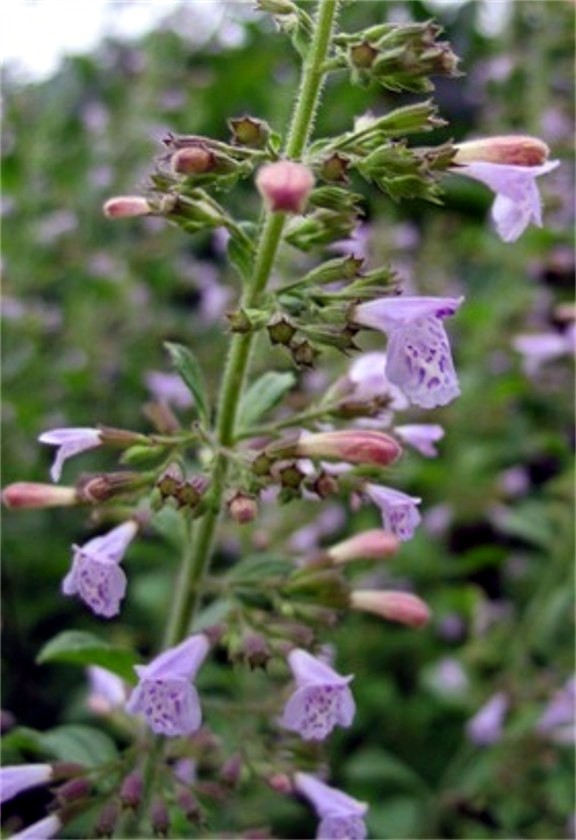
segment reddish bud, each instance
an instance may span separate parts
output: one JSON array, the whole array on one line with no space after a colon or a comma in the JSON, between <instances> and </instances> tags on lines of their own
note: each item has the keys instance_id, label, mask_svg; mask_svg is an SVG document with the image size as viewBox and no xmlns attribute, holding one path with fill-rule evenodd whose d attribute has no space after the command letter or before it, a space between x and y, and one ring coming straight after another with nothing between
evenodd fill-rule
<instances>
[{"instance_id":1,"label":"reddish bud","mask_svg":"<svg viewBox=\"0 0 576 840\"><path fill-rule=\"evenodd\" d=\"M78 503L76 489L69 487L60 487L47 484L30 482L18 482L7 486L2 492L1 497L3 504L10 508L42 508L74 505Z\"/></svg>"},{"instance_id":2,"label":"reddish bud","mask_svg":"<svg viewBox=\"0 0 576 840\"><path fill-rule=\"evenodd\" d=\"M106 217L111 218L127 218L147 215L152 213L152 208L148 202L144 197L136 196L118 196L107 200L103 206L103 212Z\"/></svg>"},{"instance_id":3,"label":"reddish bud","mask_svg":"<svg viewBox=\"0 0 576 840\"><path fill-rule=\"evenodd\" d=\"M216 160L214 155L205 145L200 144L182 148L175 152L170 161L171 170L175 173L189 175L197 175L212 171L216 165Z\"/></svg>"},{"instance_id":4,"label":"reddish bud","mask_svg":"<svg viewBox=\"0 0 576 840\"><path fill-rule=\"evenodd\" d=\"M380 466L386 466L394 462L402 454L402 449L394 439L383 433L377 431L359 430L344 430L313 434L300 437L295 446L295 454L299 457L322 458L333 458L357 464L364 464Z\"/></svg>"},{"instance_id":5,"label":"reddish bud","mask_svg":"<svg viewBox=\"0 0 576 840\"><path fill-rule=\"evenodd\" d=\"M314 177L311 171L302 164L290 161L280 161L263 166L259 171L256 178L256 185L268 210L275 212L301 214L305 207L310 193L314 185Z\"/></svg>"},{"instance_id":6,"label":"reddish bud","mask_svg":"<svg viewBox=\"0 0 576 840\"><path fill-rule=\"evenodd\" d=\"M455 146L456 154L452 161L456 164L468 164L476 162L486 162L499 164L525 166L529 167L541 165L546 162L549 156L549 147L540 139L528 136L517 136L511 135L480 139L462 143Z\"/></svg>"},{"instance_id":7,"label":"reddish bud","mask_svg":"<svg viewBox=\"0 0 576 840\"><path fill-rule=\"evenodd\" d=\"M119 817L119 807L117 801L109 800L103 807L98 816L95 828L96 837L112 837Z\"/></svg>"},{"instance_id":8,"label":"reddish bud","mask_svg":"<svg viewBox=\"0 0 576 840\"><path fill-rule=\"evenodd\" d=\"M289 775L282 773L275 773L267 778L267 782L271 789L278 793L285 794L290 794L293 790L293 785Z\"/></svg>"},{"instance_id":9,"label":"reddish bud","mask_svg":"<svg viewBox=\"0 0 576 840\"><path fill-rule=\"evenodd\" d=\"M155 835L161 837L167 837L170 826L170 822L168 810L164 801L157 797L153 801L150 811L150 821Z\"/></svg>"},{"instance_id":10,"label":"reddish bud","mask_svg":"<svg viewBox=\"0 0 576 840\"><path fill-rule=\"evenodd\" d=\"M358 559L379 559L391 556L397 552L400 542L394 534L380 529L373 529L368 531L355 535L329 548L326 552L334 564L341 564Z\"/></svg>"},{"instance_id":11,"label":"reddish bud","mask_svg":"<svg viewBox=\"0 0 576 840\"><path fill-rule=\"evenodd\" d=\"M226 785L232 788L236 787L240 779L242 767L242 758L240 754L233 754L223 765L220 774L221 781Z\"/></svg>"},{"instance_id":12,"label":"reddish bud","mask_svg":"<svg viewBox=\"0 0 576 840\"><path fill-rule=\"evenodd\" d=\"M61 805L65 805L88 796L90 792L90 782L84 777L80 777L69 780L59 787L56 792L56 798Z\"/></svg>"},{"instance_id":13,"label":"reddish bud","mask_svg":"<svg viewBox=\"0 0 576 840\"><path fill-rule=\"evenodd\" d=\"M350 606L354 609L373 613L383 618L414 627L420 627L427 623L430 617L430 610L423 600L417 596L410 593L398 591L376 591L358 590L352 592L350 596Z\"/></svg>"},{"instance_id":14,"label":"reddish bud","mask_svg":"<svg viewBox=\"0 0 576 840\"><path fill-rule=\"evenodd\" d=\"M138 807L141 801L143 786L142 776L140 772L134 771L124 778L119 793L120 799L124 807L134 809Z\"/></svg>"},{"instance_id":15,"label":"reddish bud","mask_svg":"<svg viewBox=\"0 0 576 840\"><path fill-rule=\"evenodd\" d=\"M252 496L238 491L228 503L228 509L231 517L239 524L246 524L255 520L258 514L258 507L256 499Z\"/></svg>"}]
</instances>

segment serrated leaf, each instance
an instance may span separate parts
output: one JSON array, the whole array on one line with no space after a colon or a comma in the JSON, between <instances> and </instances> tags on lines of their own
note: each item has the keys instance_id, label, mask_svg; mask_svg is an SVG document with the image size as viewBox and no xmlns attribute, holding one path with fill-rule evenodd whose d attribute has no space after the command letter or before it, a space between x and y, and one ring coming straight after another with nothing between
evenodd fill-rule
<instances>
[{"instance_id":1,"label":"serrated leaf","mask_svg":"<svg viewBox=\"0 0 576 840\"><path fill-rule=\"evenodd\" d=\"M114 741L105 733L95 727L75 725L67 725L54 728L40 735L40 742L45 751L58 760L77 763L87 766L97 766L113 761L117 758L118 752Z\"/></svg>"},{"instance_id":2,"label":"serrated leaf","mask_svg":"<svg viewBox=\"0 0 576 840\"><path fill-rule=\"evenodd\" d=\"M297 377L291 372L267 372L254 382L245 393L240 403L238 424L241 429L247 429L264 414L278 404L287 391L294 386Z\"/></svg>"},{"instance_id":3,"label":"serrated leaf","mask_svg":"<svg viewBox=\"0 0 576 840\"><path fill-rule=\"evenodd\" d=\"M138 657L130 651L110 644L90 633L78 631L65 631L52 639L41 649L36 658L37 664L44 664L48 662L61 662L85 666L96 665L107 669L131 684L135 684L136 680L133 666L139 662Z\"/></svg>"},{"instance_id":4,"label":"serrated leaf","mask_svg":"<svg viewBox=\"0 0 576 840\"><path fill-rule=\"evenodd\" d=\"M200 366L192 351L182 345L170 342L163 343L170 355L172 363L193 395L199 417L206 425L209 421L210 411L205 380Z\"/></svg>"}]
</instances>

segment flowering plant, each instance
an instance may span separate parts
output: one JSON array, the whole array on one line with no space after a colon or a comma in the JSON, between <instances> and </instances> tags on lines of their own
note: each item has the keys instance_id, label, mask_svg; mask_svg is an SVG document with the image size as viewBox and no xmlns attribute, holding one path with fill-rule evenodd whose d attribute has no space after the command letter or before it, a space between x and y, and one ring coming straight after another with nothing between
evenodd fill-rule
<instances>
[{"instance_id":1,"label":"flowering plant","mask_svg":"<svg viewBox=\"0 0 576 840\"><path fill-rule=\"evenodd\" d=\"M467 307L464 298L413 294L389 265L372 264L353 244L364 216L362 198L350 185L364 181L394 200L417 199L436 204L455 173L482 181L497 193L493 217L503 240L515 240L530 222L543 223L534 178L554 169L545 144L534 138L488 138L477 146L447 142L421 146L419 138L444 125L432 98L391 105L382 116L364 115L339 136L316 137L313 131L325 84L348 74L353 84L381 86L390 93L432 94L434 78L458 78L458 60L436 25L384 23L352 32L338 26L339 0L319 0L312 16L309 5L288 0L260 0L259 5L291 41L301 64L300 84L286 128L248 115L229 119L229 138L167 133L163 152L151 167L146 195L120 195L106 199L103 212L108 224L169 223L183 235L217 240L236 275L227 313L217 323L230 333L224 366L217 372L198 362L199 347L193 336L165 344L175 372L147 377L154 401L148 406L149 431L103 425L46 428L38 441L57 448L50 474L56 484L73 473L71 458L100 458L120 450L120 468L84 474L64 487L20 481L4 488L4 503L13 508L71 507L89 510L96 534L73 548L72 563L62 582L62 594L77 596L97 633L68 632L47 643L40 658L106 667L114 684L105 713L126 746L109 760L59 769L54 762L5 767L4 784L8 799L37 786L57 783L52 814L19 836L52 836L86 817L91 835L203 835L231 793L262 782L282 796L307 799L319 816L318 837L365 837L370 807L333 787L317 746L337 728L353 731L357 709L355 667L324 648L327 635L354 610L378 616L410 633L427 624L432 610L409 586L359 588L350 563L394 557L413 538L426 512L425 491L404 486L396 471L407 446L434 458L434 443L451 432L419 411L451 405L461 391L449 338ZM138 543L153 546L160 566L166 549L158 549L158 534L181 550L181 562L165 597L164 627L156 631L153 651L133 637L109 643L104 635L130 603L142 573L132 560ZM352 507L378 508L382 525L321 548L298 550L290 545L277 512L298 504L318 510L336 500ZM248 742L235 754L218 740L218 700L232 713L253 706L260 747ZM251 217L233 198L242 185L261 198L260 217ZM218 684L209 669L224 658L232 687ZM347 373L331 378L329 363L335 350L347 361ZM416 405L415 423L397 423L396 414ZM328 377L324 388L306 384L318 370ZM371 336L380 349L362 355L361 344ZM258 679L246 702L241 682ZM233 538L233 562L225 562L229 536Z\"/></svg>"}]
</instances>

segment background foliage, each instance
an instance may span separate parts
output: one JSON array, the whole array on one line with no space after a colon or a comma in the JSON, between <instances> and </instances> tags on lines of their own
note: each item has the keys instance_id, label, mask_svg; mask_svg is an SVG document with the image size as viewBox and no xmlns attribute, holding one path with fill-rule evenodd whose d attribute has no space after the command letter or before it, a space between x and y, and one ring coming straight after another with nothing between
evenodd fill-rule
<instances>
[{"instance_id":1,"label":"background foliage","mask_svg":"<svg viewBox=\"0 0 576 840\"><path fill-rule=\"evenodd\" d=\"M425 417L447 428L437 461L409 455L397 472L402 488L422 497L428 523L392 563L370 581L409 580L434 609L434 621L419 633L351 615L331 639L344 670L354 672L358 715L353 729L333 737L328 749L334 783L370 803L370 835L378 838L481 837L559 838L568 836L572 794L572 749L536 732L535 725L552 696L570 676L573 658L571 616L573 560L571 491L572 377L568 357L550 363L529 378L510 342L517 333L561 329L561 304L569 300L573 284L571 135L573 3L513 3L511 23L497 36L482 35L475 26L477 3L440 16L467 75L438 85L439 110L451 125L435 138L524 131L544 137L564 165L545 181L545 229L532 229L513 247L499 242L486 220L490 197L478 184L450 177L443 209L408 201L398 206L355 183L366 195L366 228L374 261L391 259L410 288L424 294L466 294L467 303L451 326L463 392L458 402ZM189 238L153 219L113 224L101 217L100 204L111 194L138 192L165 130L227 138L226 118L248 113L284 127L298 68L290 47L247 4L225 4L225 25L200 43L189 36L203 4L190 3L160 29L136 43L105 42L94 55L69 58L50 81L26 85L5 70L6 120L4 145L4 482L45 479L51 453L35 443L39 432L59 425L146 428L147 371L170 368L162 341L191 342L216 386L225 341L221 315L237 284L216 237ZM44 731L64 724L91 723L83 671L70 665L35 664L41 645L64 628L96 630L113 641L133 640L143 652L152 649L170 596L170 582L177 558L170 544L157 537L134 546L131 589L121 621L101 626L79 603L58 594L72 542L83 542L91 527L79 514L55 510L4 514L4 707L19 725ZM299 805L261 788L228 803L215 832L267 822L279 837L311 836L309 817ZM368 105L378 114L390 107L392 95L352 88L340 77L328 86L317 132L343 131ZM495 691L505 691L511 700L502 738L489 747L474 746L466 736L466 723ZM431 10L419 2L362 3L345 9L343 23L350 28L393 15L426 20ZM377 523L374 510L329 519L325 541ZM243 739L242 714L231 722L214 707L216 732L231 748ZM232 195L238 212L257 214L258 200L248 181ZM238 676L224 663L211 667L203 687L216 689ZM283 507L287 539L302 523L304 506ZM13 739L5 752L6 762L32 758L24 740ZM321 366L334 377L345 370L344 358L326 353ZM83 456L81 470L107 467L102 451ZM229 25L242 36L226 47Z\"/></svg>"}]
</instances>

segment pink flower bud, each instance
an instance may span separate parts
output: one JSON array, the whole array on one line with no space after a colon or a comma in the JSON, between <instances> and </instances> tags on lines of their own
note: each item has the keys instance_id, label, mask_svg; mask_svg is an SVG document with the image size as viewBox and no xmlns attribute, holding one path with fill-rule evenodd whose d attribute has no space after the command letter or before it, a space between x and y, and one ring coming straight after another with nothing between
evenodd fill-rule
<instances>
[{"instance_id":1,"label":"pink flower bud","mask_svg":"<svg viewBox=\"0 0 576 840\"><path fill-rule=\"evenodd\" d=\"M368 531L355 535L329 548L326 553L334 564L341 564L358 559L379 559L391 556L397 552L400 544L396 536L382 529L373 529Z\"/></svg>"},{"instance_id":2,"label":"pink flower bud","mask_svg":"<svg viewBox=\"0 0 576 840\"><path fill-rule=\"evenodd\" d=\"M430 611L427 605L418 597L410 593L398 591L378 591L358 590L352 592L350 598L350 606L354 609L373 613L386 619L414 627L420 627L427 623L430 617Z\"/></svg>"},{"instance_id":3,"label":"pink flower bud","mask_svg":"<svg viewBox=\"0 0 576 840\"><path fill-rule=\"evenodd\" d=\"M308 197L314 185L314 177L311 171L304 165L290 161L279 161L263 166L259 171L256 178L256 185L263 199L268 210L275 212L301 214L305 208Z\"/></svg>"},{"instance_id":4,"label":"pink flower bud","mask_svg":"<svg viewBox=\"0 0 576 840\"><path fill-rule=\"evenodd\" d=\"M106 201L103 207L103 212L106 217L111 218L126 218L147 215L151 213L152 209L149 203L144 197L136 196L116 196Z\"/></svg>"},{"instance_id":5,"label":"pink flower bud","mask_svg":"<svg viewBox=\"0 0 576 840\"><path fill-rule=\"evenodd\" d=\"M295 454L300 457L321 458L333 458L357 464L364 464L382 466L386 466L396 461L402 452L400 445L392 438L382 432L358 429L335 431L301 436L295 445Z\"/></svg>"},{"instance_id":6,"label":"pink flower bud","mask_svg":"<svg viewBox=\"0 0 576 840\"><path fill-rule=\"evenodd\" d=\"M17 482L6 487L1 494L2 501L8 508L41 508L61 506L70 506L78 503L76 489L69 487L57 487L47 484L31 482Z\"/></svg>"},{"instance_id":7,"label":"pink flower bud","mask_svg":"<svg viewBox=\"0 0 576 840\"><path fill-rule=\"evenodd\" d=\"M255 498L244 493L238 492L228 503L228 509L231 517L239 524L245 524L255 520L258 513L258 506Z\"/></svg>"},{"instance_id":8,"label":"pink flower bud","mask_svg":"<svg viewBox=\"0 0 576 840\"><path fill-rule=\"evenodd\" d=\"M464 142L455 146L456 154L453 160L454 164L466 164L481 162L523 166L539 166L546 162L549 156L549 147L540 139L528 136L518 136L511 135L486 138Z\"/></svg>"},{"instance_id":9,"label":"pink flower bud","mask_svg":"<svg viewBox=\"0 0 576 840\"><path fill-rule=\"evenodd\" d=\"M205 145L200 144L182 148L175 152L170 161L170 165L173 172L186 175L193 175L202 174L213 170L216 165L216 160L214 155Z\"/></svg>"}]
</instances>

